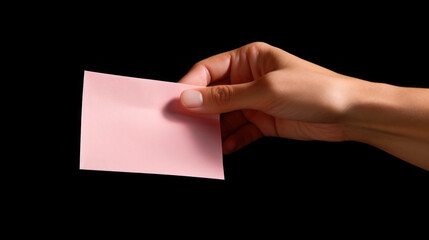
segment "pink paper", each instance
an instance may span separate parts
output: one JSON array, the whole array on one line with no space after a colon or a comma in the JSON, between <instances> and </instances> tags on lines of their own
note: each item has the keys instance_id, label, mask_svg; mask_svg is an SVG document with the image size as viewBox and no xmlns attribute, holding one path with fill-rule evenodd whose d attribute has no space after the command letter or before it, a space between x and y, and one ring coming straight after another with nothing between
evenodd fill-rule
<instances>
[{"instance_id":1,"label":"pink paper","mask_svg":"<svg viewBox=\"0 0 429 240\"><path fill-rule=\"evenodd\" d=\"M82 113L81 136L80 169L110 171L174 175L220 179L224 179L219 115L201 115L191 114L181 107L179 100L180 93L186 89L195 88L195 86L189 85L114 75L85 71L84 78Z\"/></svg>"}]
</instances>

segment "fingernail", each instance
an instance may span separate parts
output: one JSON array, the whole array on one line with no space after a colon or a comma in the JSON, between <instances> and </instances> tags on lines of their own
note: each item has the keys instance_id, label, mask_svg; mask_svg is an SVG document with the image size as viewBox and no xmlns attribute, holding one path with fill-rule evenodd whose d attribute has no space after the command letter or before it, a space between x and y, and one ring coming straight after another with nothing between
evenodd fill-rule
<instances>
[{"instance_id":1,"label":"fingernail","mask_svg":"<svg viewBox=\"0 0 429 240\"><path fill-rule=\"evenodd\" d=\"M199 91L193 90L186 90L182 92L181 97L181 101L184 106L188 108L192 108L199 107L202 105L203 101L202 95Z\"/></svg>"}]
</instances>

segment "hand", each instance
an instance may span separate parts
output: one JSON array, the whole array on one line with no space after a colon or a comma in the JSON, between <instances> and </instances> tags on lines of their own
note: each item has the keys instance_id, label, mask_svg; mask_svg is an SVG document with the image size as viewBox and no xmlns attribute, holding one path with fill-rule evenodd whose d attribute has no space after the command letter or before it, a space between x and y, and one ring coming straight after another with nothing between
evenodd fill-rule
<instances>
[{"instance_id":1,"label":"hand","mask_svg":"<svg viewBox=\"0 0 429 240\"><path fill-rule=\"evenodd\" d=\"M201 113L221 113L221 125L224 153L231 153L264 136L272 136L303 140L342 141L352 140L362 142L377 147L419 167L429 170L429 89L399 87L387 84L370 82L342 75L301 59L282 50L263 43L253 43L237 49L210 57L195 64L179 82L202 86L193 90L185 90L181 95L181 102L190 111Z\"/></svg>"},{"instance_id":2,"label":"hand","mask_svg":"<svg viewBox=\"0 0 429 240\"><path fill-rule=\"evenodd\" d=\"M348 139L340 120L347 105L346 90L347 85L352 79L301 59L282 50L263 43L253 43L243 47L208 58L197 63L191 69L179 82L183 83L209 87L184 91L181 96L182 104L191 111L203 113L221 113L221 124L224 153L231 153L264 136L272 136L303 140L343 141Z\"/></svg>"}]
</instances>

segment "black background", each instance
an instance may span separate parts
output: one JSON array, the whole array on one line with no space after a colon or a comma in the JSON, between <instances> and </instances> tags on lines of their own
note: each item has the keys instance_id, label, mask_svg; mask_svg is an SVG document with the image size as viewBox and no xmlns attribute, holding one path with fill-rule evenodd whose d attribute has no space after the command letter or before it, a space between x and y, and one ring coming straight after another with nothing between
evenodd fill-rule
<instances>
[{"instance_id":1,"label":"black background","mask_svg":"<svg viewBox=\"0 0 429 240\"><path fill-rule=\"evenodd\" d=\"M429 181L429 173L370 146L356 142L330 143L314 141L307 142L275 138L266 138L256 141L238 152L224 156L225 181L196 178L145 174L86 171L79 171L80 125L83 70L176 82L199 60L256 41L264 41L302 58L343 74L373 81L413 87L429 87L427 76L428 37L424 30L427 17L415 6L384 6L380 7L355 5L342 8L330 6L290 6L269 5L246 8L219 3L198 8L191 6L167 6L168 10L156 11L148 6L130 7L109 6L105 8L80 6L68 11L59 11L35 23L30 23L30 28L23 34L28 38L21 44L26 50L26 62L38 67L28 68L33 77L25 81L32 87L26 115L34 117L27 140L31 148L18 151L18 159L25 159L28 170L18 175L22 180L20 191L26 195L21 199L32 199L30 208L43 209L57 209L60 213L83 214L89 211L98 216L124 212L138 215L150 210L160 211L165 214L170 210L179 210L181 214L188 214L190 209L202 215L209 212L213 216L267 214L276 213L279 217L306 212L329 214L333 210L358 213L369 205L389 212L388 204L394 201L396 207L410 209L426 195ZM406 199L411 202L405 203L397 200Z\"/></svg>"}]
</instances>

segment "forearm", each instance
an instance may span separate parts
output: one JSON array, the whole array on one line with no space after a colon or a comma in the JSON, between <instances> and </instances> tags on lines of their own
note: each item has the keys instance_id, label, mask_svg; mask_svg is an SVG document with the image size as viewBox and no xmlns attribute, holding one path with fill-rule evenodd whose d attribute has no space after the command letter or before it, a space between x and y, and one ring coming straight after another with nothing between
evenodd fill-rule
<instances>
[{"instance_id":1,"label":"forearm","mask_svg":"<svg viewBox=\"0 0 429 240\"><path fill-rule=\"evenodd\" d=\"M350 139L372 145L381 149L397 157L422 168L429 170L429 89L409 88L399 87L386 84L374 83L358 80L351 83L352 87L349 96L350 102L344 121L347 127L347 133Z\"/></svg>"}]
</instances>

